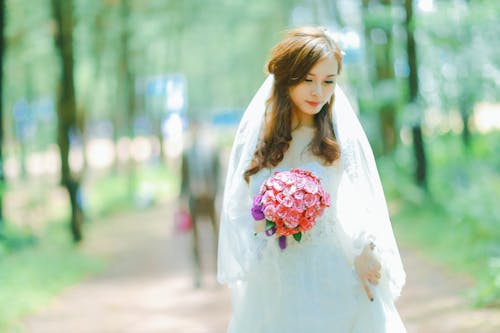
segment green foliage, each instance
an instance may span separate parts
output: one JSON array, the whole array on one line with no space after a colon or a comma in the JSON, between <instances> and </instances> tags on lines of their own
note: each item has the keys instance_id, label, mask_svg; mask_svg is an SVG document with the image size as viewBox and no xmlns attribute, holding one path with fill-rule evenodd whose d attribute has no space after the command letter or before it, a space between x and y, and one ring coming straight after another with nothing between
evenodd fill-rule
<instances>
[{"instance_id":1,"label":"green foliage","mask_svg":"<svg viewBox=\"0 0 500 333\"><path fill-rule=\"evenodd\" d=\"M137 170L138 188L137 193L130 193L129 186L129 175L125 173L116 173L101 175L92 181L86 186L85 195L88 200L85 211L88 218L93 219L100 218L114 212L130 208L131 206L140 207L153 203L160 200L171 200L177 196L179 185L179 180L171 169L167 169L159 165L155 166L146 166L141 169Z\"/></svg>"},{"instance_id":2,"label":"green foliage","mask_svg":"<svg viewBox=\"0 0 500 333\"><path fill-rule=\"evenodd\" d=\"M61 292L64 288L101 269L103 265L101 261L83 254L73 245L67 235L67 229L66 222L53 223L40 238L36 246L27 248L4 257L0 261L0 283L1 287L0 294L0 331L4 332L15 327L18 320L45 304L55 295Z\"/></svg>"},{"instance_id":3,"label":"green foliage","mask_svg":"<svg viewBox=\"0 0 500 333\"><path fill-rule=\"evenodd\" d=\"M412 153L409 147L400 147L394 156L381 160L380 167L395 226L402 239L417 244L433 257L448 264L455 270L469 274L477 280L477 288L472 292L476 305L500 305L499 261L500 257L500 207L497 202L500 195L500 178L497 172L500 159L494 152L500 150L500 132L475 138L471 152L465 153L459 137L451 135L431 138L428 143L428 151L432 167L429 185L429 193L425 193L410 182L411 177Z\"/></svg>"},{"instance_id":4,"label":"green foliage","mask_svg":"<svg viewBox=\"0 0 500 333\"><path fill-rule=\"evenodd\" d=\"M26 247L32 247L37 243L37 239L30 230L25 229L10 225L7 225L0 228L0 258L9 253L19 251Z\"/></svg>"},{"instance_id":5,"label":"green foliage","mask_svg":"<svg viewBox=\"0 0 500 333\"><path fill-rule=\"evenodd\" d=\"M128 189L129 182L127 175L112 174L99 176L85 192L85 197L89 200L85 204L85 215L91 219L98 218L123 209L130 205L130 195Z\"/></svg>"},{"instance_id":6,"label":"green foliage","mask_svg":"<svg viewBox=\"0 0 500 333\"><path fill-rule=\"evenodd\" d=\"M130 176L125 172L95 175L82 184L82 196L84 212L88 221L101 218L118 211L128 210L132 207L137 208L144 208L159 201L172 200L177 196L179 185L179 179L175 177L173 170L159 165L146 165L137 171L137 189L134 193L130 193L129 180ZM25 218L29 219L29 215L23 215L14 221L7 220L0 230L0 256L18 252L26 248L37 247L41 233L47 224L54 220L68 219L70 214L68 208L61 197L53 194L58 190L52 182L42 182L37 184L33 182L29 184L16 185L8 195L17 196L20 202L16 208L25 211L39 212L36 221L24 221L18 219Z\"/></svg>"},{"instance_id":7,"label":"green foliage","mask_svg":"<svg viewBox=\"0 0 500 333\"><path fill-rule=\"evenodd\" d=\"M271 221L266 219L266 230L269 230L275 227L276 224L275 223Z\"/></svg>"},{"instance_id":8,"label":"green foliage","mask_svg":"<svg viewBox=\"0 0 500 333\"><path fill-rule=\"evenodd\" d=\"M75 27L74 32L75 81L79 120L112 119L119 125L126 122L124 92L121 86L124 70L120 51L124 32L128 33L129 41L127 56L134 76L138 79L171 73L184 73L188 81L189 111L197 114L206 113L215 108L226 107L240 107L247 104L257 85L262 81L264 64L269 49L281 36L281 32L288 24L289 16L298 1L227 1L223 0L197 1L129 1L129 17L123 17L121 10L123 1L74 0ZM53 43L55 29L49 0L32 1L19 0L7 2L7 51L5 67L5 74L9 84L5 90L6 109L11 110L15 103L23 99L30 104L40 98L50 98L56 95L58 64ZM13 137L14 133L8 130L7 137ZM10 114L6 123L13 122ZM116 131L122 130L124 126L117 126Z\"/></svg>"},{"instance_id":9,"label":"green foliage","mask_svg":"<svg viewBox=\"0 0 500 333\"><path fill-rule=\"evenodd\" d=\"M467 114L471 113L476 102L484 99L494 100L498 98L498 87L499 74L497 69L499 65L499 50L492 42L500 32L497 22L500 5L499 1L470 1L469 3L456 1L451 3L445 2L437 4L437 8L435 12L420 15L417 19L417 36L422 97L428 104L440 107L445 111L454 108L460 108L462 113Z\"/></svg>"},{"instance_id":10,"label":"green foliage","mask_svg":"<svg viewBox=\"0 0 500 333\"><path fill-rule=\"evenodd\" d=\"M300 242L302 237L302 233L300 232L293 234L293 238L298 242Z\"/></svg>"},{"instance_id":11,"label":"green foliage","mask_svg":"<svg viewBox=\"0 0 500 333\"><path fill-rule=\"evenodd\" d=\"M391 14L392 9L390 5L386 6L379 5L370 7L369 12L368 10L364 19L364 24L367 29L371 29L375 28L382 29L386 31L391 31L394 20L392 12Z\"/></svg>"},{"instance_id":12,"label":"green foliage","mask_svg":"<svg viewBox=\"0 0 500 333\"><path fill-rule=\"evenodd\" d=\"M480 306L483 305L500 307L500 255L496 257L489 258L488 263L488 270L485 275L479 278L478 287L474 290L473 297L477 300L476 304ZM496 248L497 254L499 251L499 246L497 241Z\"/></svg>"}]
</instances>

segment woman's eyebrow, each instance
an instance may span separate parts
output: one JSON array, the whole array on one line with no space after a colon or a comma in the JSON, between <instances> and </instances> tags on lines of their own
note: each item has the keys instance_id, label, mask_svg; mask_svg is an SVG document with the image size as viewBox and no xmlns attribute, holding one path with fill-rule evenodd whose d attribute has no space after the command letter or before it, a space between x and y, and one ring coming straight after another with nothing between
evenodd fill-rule
<instances>
[{"instance_id":1,"label":"woman's eyebrow","mask_svg":"<svg viewBox=\"0 0 500 333\"><path fill-rule=\"evenodd\" d=\"M331 74L327 75L327 77L334 77L337 75L335 74ZM313 73L308 73L308 75L316 77L314 76L317 76Z\"/></svg>"}]
</instances>

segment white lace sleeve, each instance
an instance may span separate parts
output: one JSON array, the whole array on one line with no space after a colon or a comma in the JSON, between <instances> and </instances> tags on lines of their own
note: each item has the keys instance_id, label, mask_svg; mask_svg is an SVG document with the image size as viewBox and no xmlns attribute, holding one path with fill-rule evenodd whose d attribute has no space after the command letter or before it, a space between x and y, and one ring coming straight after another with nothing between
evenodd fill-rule
<instances>
[{"instance_id":1,"label":"white lace sleeve","mask_svg":"<svg viewBox=\"0 0 500 333\"><path fill-rule=\"evenodd\" d=\"M336 91L336 98L334 112L334 125L335 133L341 147L341 160L343 173L339 193L339 219L348 236L352 239L352 256L357 255L368 242L373 241L382 263L385 274L385 281L393 298L398 297L405 282L406 277L401 260L397 244L394 237L385 199L374 157L367 138L348 100L339 87Z\"/></svg>"}]
</instances>

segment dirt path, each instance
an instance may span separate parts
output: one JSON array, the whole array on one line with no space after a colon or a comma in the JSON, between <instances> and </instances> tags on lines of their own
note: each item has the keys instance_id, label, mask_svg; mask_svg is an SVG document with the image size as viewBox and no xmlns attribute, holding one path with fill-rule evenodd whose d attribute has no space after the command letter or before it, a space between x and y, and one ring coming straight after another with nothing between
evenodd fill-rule
<instances>
[{"instance_id":1,"label":"dirt path","mask_svg":"<svg viewBox=\"0 0 500 333\"><path fill-rule=\"evenodd\" d=\"M472 309L466 294L473 282L465 278L460 278L421 255L417 249L402 247L402 254L407 274L407 284L399 301L398 306L409 333L496 333L500 333L500 309Z\"/></svg>"},{"instance_id":2,"label":"dirt path","mask_svg":"<svg viewBox=\"0 0 500 333\"><path fill-rule=\"evenodd\" d=\"M37 333L133 333L139 332L186 333L224 333L230 315L230 297L226 288L217 286L214 276L213 259L208 222L203 230L207 235L203 240L205 274L202 289L193 289L192 270L190 262L190 235L177 235L172 232L171 207L164 205L142 212L129 215L117 216L94 228L88 235L84 250L107 259L110 263L109 268L100 275L89 279L78 285L68 289L44 309L24 322L24 332ZM461 291L467 283L450 276L440 268L430 264L413 250L404 249L405 262L409 277L408 284L398 306L410 333L456 332L500 332L500 311L486 310L477 311L468 309Z\"/></svg>"}]
</instances>

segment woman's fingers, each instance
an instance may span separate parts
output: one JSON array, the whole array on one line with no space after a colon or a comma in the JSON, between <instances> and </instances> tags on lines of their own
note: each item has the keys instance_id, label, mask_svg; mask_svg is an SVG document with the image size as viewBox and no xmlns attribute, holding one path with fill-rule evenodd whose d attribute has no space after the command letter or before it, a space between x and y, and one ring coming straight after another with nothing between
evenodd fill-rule
<instances>
[{"instance_id":1,"label":"woman's fingers","mask_svg":"<svg viewBox=\"0 0 500 333\"><path fill-rule=\"evenodd\" d=\"M362 254L355 258L355 268L361 282L366 295L372 302L374 298L369 284L376 286L381 276L380 269L381 271L381 263L374 257Z\"/></svg>"},{"instance_id":2,"label":"woman's fingers","mask_svg":"<svg viewBox=\"0 0 500 333\"><path fill-rule=\"evenodd\" d=\"M372 272L380 272L381 268L380 264L377 261L376 263L372 263L369 267L369 271Z\"/></svg>"},{"instance_id":3,"label":"woman's fingers","mask_svg":"<svg viewBox=\"0 0 500 333\"><path fill-rule=\"evenodd\" d=\"M266 221L264 220L260 221L256 221L254 224L254 232L259 233L263 232L265 231Z\"/></svg>"},{"instance_id":4,"label":"woman's fingers","mask_svg":"<svg viewBox=\"0 0 500 333\"><path fill-rule=\"evenodd\" d=\"M367 279L361 279L362 284L365 292L367 296L370 301L373 301L373 295L371 290L368 284Z\"/></svg>"},{"instance_id":5,"label":"woman's fingers","mask_svg":"<svg viewBox=\"0 0 500 333\"><path fill-rule=\"evenodd\" d=\"M376 280L380 279L381 276L379 272L375 271L374 272L370 272L368 275L368 277L369 277Z\"/></svg>"},{"instance_id":6,"label":"woman's fingers","mask_svg":"<svg viewBox=\"0 0 500 333\"><path fill-rule=\"evenodd\" d=\"M378 279L374 277L369 277L368 280L371 284L376 285L378 285Z\"/></svg>"},{"instance_id":7,"label":"woman's fingers","mask_svg":"<svg viewBox=\"0 0 500 333\"><path fill-rule=\"evenodd\" d=\"M367 273L363 275L360 279L362 282L363 287L367 296L371 300L373 299L373 295L369 286L369 283L377 287L380 276L381 275L377 272L372 272L374 273Z\"/></svg>"}]
</instances>

